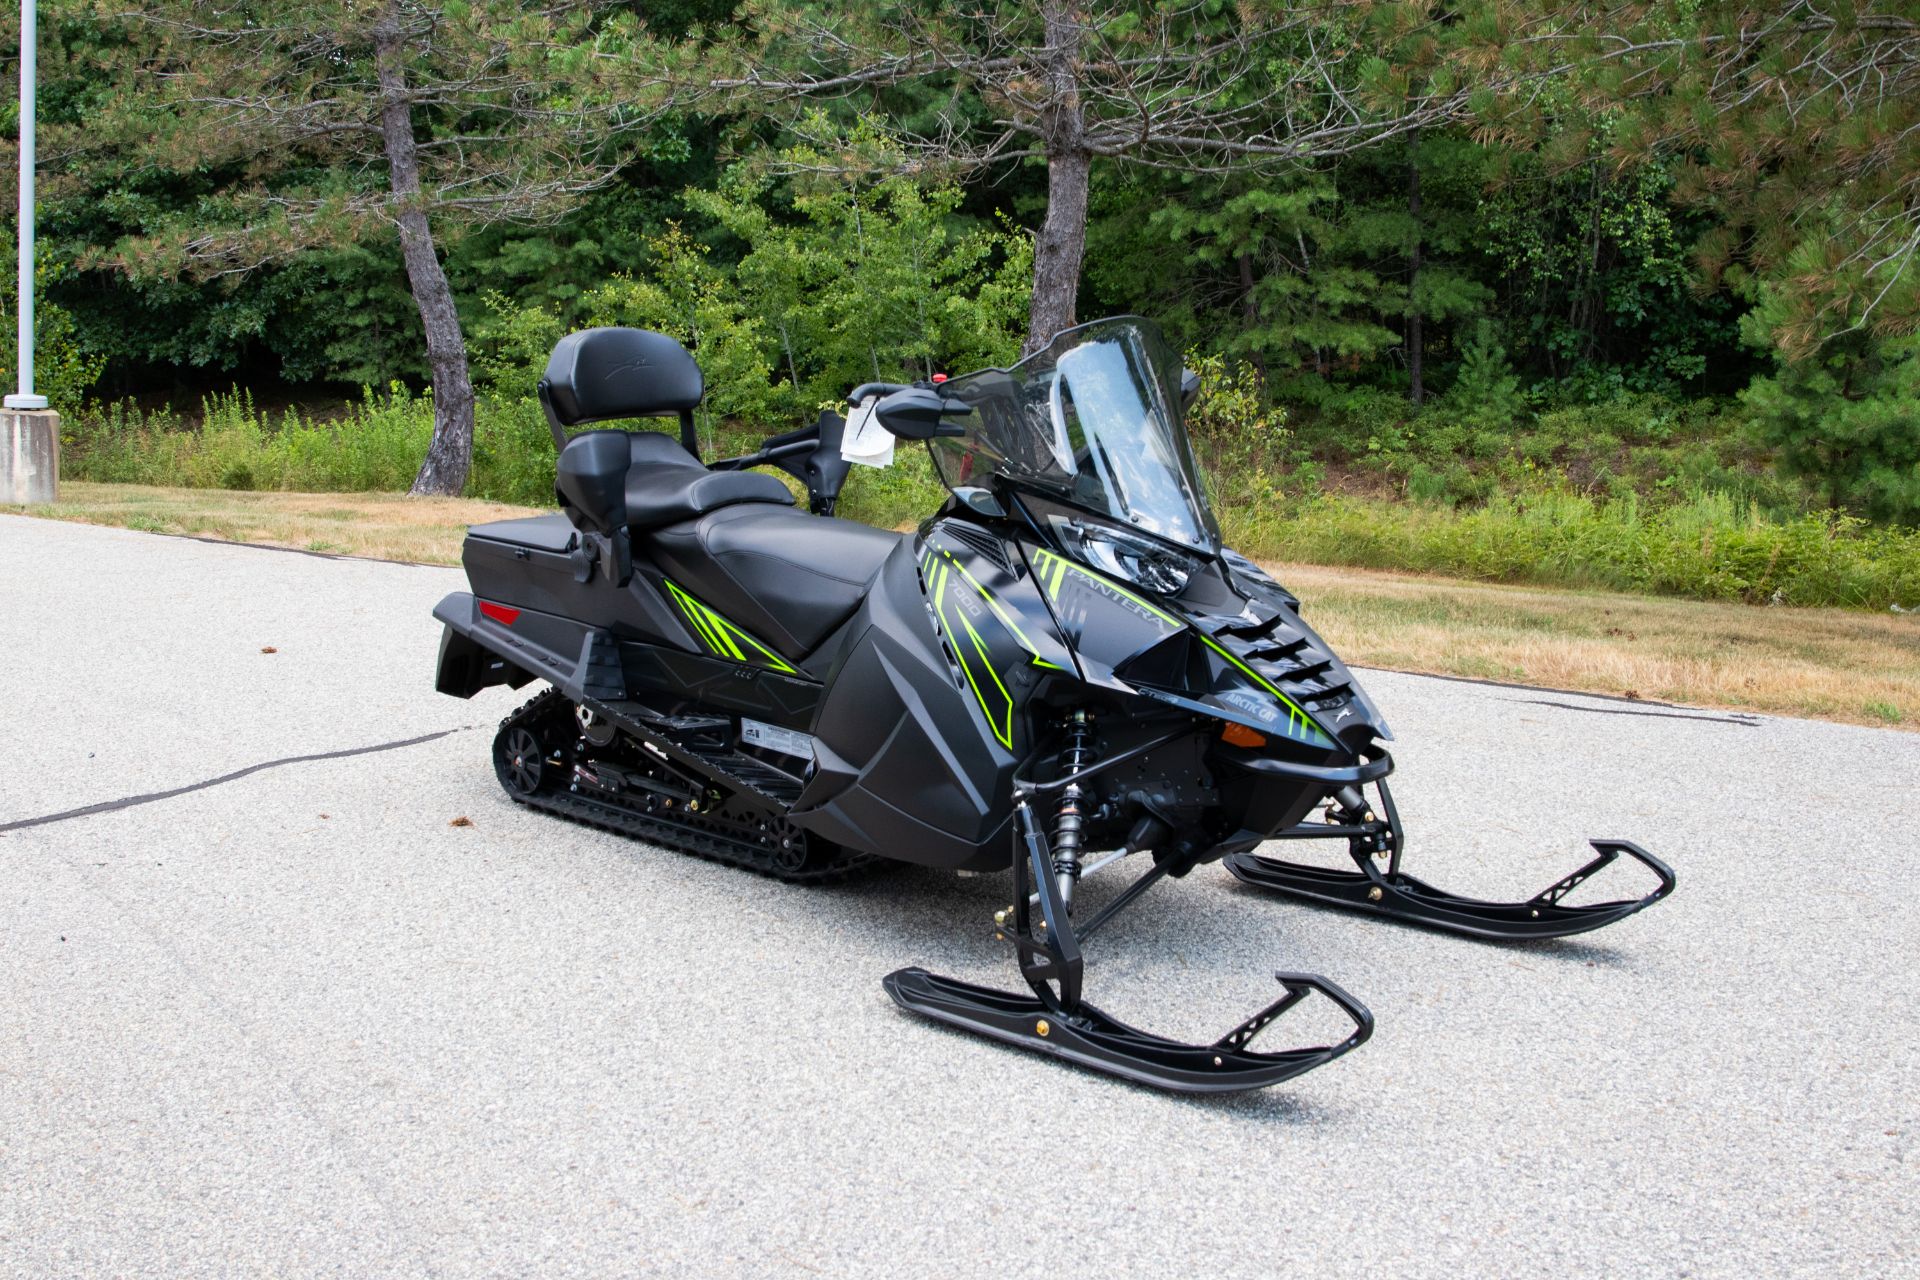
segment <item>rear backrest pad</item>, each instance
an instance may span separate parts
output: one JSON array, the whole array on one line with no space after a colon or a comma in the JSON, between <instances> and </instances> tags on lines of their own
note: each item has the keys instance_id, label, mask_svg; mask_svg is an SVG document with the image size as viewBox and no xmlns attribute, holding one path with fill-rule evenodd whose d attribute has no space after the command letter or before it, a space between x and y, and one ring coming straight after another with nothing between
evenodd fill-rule
<instances>
[{"instance_id":1,"label":"rear backrest pad","mask_svg":"<svg viewBox=\"0 0 1920 1280\"><path fill-rule=\"evenodd\" d=\"M689 411L698 405L705 387L698 364L678 342L664 335L638 329L610 327L584 330L567 335L554 347L541 386L556 417L566 426L617 418L658 416Z\"/></svg>"}]
</instances>

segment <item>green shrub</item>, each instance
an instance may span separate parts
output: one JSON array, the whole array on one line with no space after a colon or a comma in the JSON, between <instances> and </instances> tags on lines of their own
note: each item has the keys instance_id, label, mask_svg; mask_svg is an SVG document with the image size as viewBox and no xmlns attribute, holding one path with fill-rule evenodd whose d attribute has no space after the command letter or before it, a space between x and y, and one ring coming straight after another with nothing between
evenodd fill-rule
<instances>
[{"instance_id":1,"label":"green shrub","mask_svg":"<svg viewBox=\"0 0 1920 1280\"><path fill-rule=\"evenodd\" d=\"M1442 400L1444 408L1461 421L1486 430L1503 432L1512 428L1528 411L1527 401L1493 325L1484 319L1476 325L1473 335L1463 348L1461 364L1454 383Z\"/></svg>"},{"instance_id":2,"label":"green shrub","mask_svg":"<svg viewBox=\"0 0 1920 1280\"><path fill-rule=\"evenodd\" d=\"M1870 528L1858 519L1825 513L1778 520L1719 494L1700 494L1660 510L1648 510L1635 498L1606 502L1562 490L1514 498L1498 494L1480 509L1464 512L1337 496L1268 510L1231 509L1222 513L1229 540L1249 554L1319 563L1432 572L1484 580L1599 587L1720 600L1883 609L1920 600L1920 533Z\"/></svg>"},{"instance_id":3,"label":"green shrub","mask_svg":"<svg viewBox=\"0 0 1920 1280\"><path fill-rule=\"evenodd\" d=\"M1783 366L1773 378L1756 379L1743 397L1753 411L1754 438L1778 452L1779 463L1789 474L1808 478L1820 486L1831 505L1849 507L1875 520L1920 523L1920 337L1880 340L1857 331L1828 341L1815 355Z\"/></svg>"},{"instance_id":4,"label":"green shrub","mask_svg":"<svg viewBox=\"0 0 1920 1280\"><path fill-rule=\"evenodd\" d=\"M71 417L64 432L63 471L75 479L202 488L320 492L404 491L413 479L432 433L432 401L397 383L380 393L369 389L338 417L322 420L291 408L274 417L260 411L245 391L207 397L199 426L191 428L170 412L145 413L125 403L91 407ZM473 496L533 504L550 503L553 477L553 444L536 401L485 395L476 406L474 466L467 491Z\"/></svg>"},{"instance_id":5,"label":"green shrub","mask_svg":"<svg viewBox=\"0 0 1920 1280\"><path fill-rule=\"evenodd\" d=\"M77 412L105 367L104 358L84 348L78 338L72 314L45 298L46 286L66 272L44 258L36 264L34 391L46 397L51 408L67 416ZM10 272L0 286L0 379L10 392L17 382L14 361L17 354L17 288Z\"/></svg>"}]
</instances>

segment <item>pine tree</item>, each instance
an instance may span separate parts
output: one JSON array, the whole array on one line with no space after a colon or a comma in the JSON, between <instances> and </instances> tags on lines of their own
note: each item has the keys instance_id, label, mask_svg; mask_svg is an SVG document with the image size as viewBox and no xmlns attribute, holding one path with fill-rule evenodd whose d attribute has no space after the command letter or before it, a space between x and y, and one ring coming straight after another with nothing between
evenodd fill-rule
<instances>
[{"instance_id":1,"label":"pine tree","mask_svg":"<svg viewBox=\"0 0 1920 1280\"><path fill-rule=\"evenodd\" d=\"M1621 167L1670 156L1680 199L1709 212L1717 224L1698 246L1698 262L1710 281L1732 268L1738 283L1757 275L1784 285L1772 338L1790 356L1816 352L1828 337L1858 327L1895 335L1920 328L1920 16L1910 0L1673 0L1597 3L1511 4L1498 18L1508 35L1505 62L1566 88L1501 104L1502 121L1521 140L1548 137L1551 149L1583 161L1594 141Z\"/></svg>"},{"instance_id":2,"label":"pine tree","mask_svg":"<svg viewBox=\"0 0 1920 1280\"><path fill-rule=\"evenodd\" d=\"M639 27L605 0L558 0L536 5L498 0L216 0L147 3L131 10L64 0L116 33L102 48L115 91L61 140L69 165L114 175L150 165L201 183L199 200L163 215L113 248L112 260L140 276L228 277L287 262L313 249L396 240L425 337L434 398L435 432L412 492L458 494L470 467L474 399L462 326L442 263L441 239L464 228L504 221L549 221L619 172L624 142L665 104L638 96L624 64L646 44ZM622 94L612 91L615 73L628 77Z\"/></svg>"},{"instance_id":3,"label":"pine tree","mask_svg":"<svg viewBox=\"0 0 1920 1280\"><path fill-rule=\"evenodd\" d=\"M707 81L739 105L788 111L793 124L846 123L849 113L887 116L903 146L898 166L918 172L971 172L1025 160L1045 161L1047 206L1035 239L1028 351L1073 323L1084 254L1092 172L1096 163L1194 173L1242 173L1342 155L1466 113L1471 98L1441 56L1450 29L1425 6L1370 2L1198 4L1132 0L997 0L961 7L908 5L823 7L791 0L751 0L742 15L756 38L736 45L744 70ZM841 108L837 116L804 113L823 100ZM815 135L820 154L834 154L834 138ZM902 91L911 90L910 111L900 110ZM861 157L843 148L849 166Z\"/></svg>"}]
</instances>

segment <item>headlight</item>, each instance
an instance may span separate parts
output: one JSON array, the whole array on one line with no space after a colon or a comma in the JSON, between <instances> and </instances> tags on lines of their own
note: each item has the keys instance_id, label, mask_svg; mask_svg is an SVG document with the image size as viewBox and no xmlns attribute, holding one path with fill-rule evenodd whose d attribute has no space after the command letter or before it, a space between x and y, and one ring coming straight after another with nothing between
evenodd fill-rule
<instances>
[{"instance_id":1,"label":"headlight","mask_svg":"<svg viewBox=\"0 0 1920 1280\"><path fill-rule=\"evenodd\" d=\"M1199 566L1195 561L1150 538L1107 525L1087 522L1054 514L1048 520L1065 548L1084 563L1156 594L1173 595L1181 591Z\"/></svg>"}]
</instances>

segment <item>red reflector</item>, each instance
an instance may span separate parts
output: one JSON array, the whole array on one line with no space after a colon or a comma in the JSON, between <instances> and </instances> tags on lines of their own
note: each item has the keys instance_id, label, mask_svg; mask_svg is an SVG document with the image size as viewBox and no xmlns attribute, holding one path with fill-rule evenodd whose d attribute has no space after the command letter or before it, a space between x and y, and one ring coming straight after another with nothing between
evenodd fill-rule
<instances>
[{"instance_id":1,"label":"red reflector","mask_svg":"<svg viewBox=\"0 0 1920 1280\"><path fill-rule=\"evenodd\" d=\"M931 381L936 385L944 383L948 380L949 375L942 373L937 373L932 376Z\"/></svg>"},{"instance_id":2,"label":"red reflector","mask_svg":"<svg viewBox=\"0 0 1920 1280\"><path fill-rule=\"evenodd\" d=\"M504 625L512 625L521 614L521 610L498 604L482 601L479 606L480 611L483 615Z\"/></svg>"}]
</instances>

